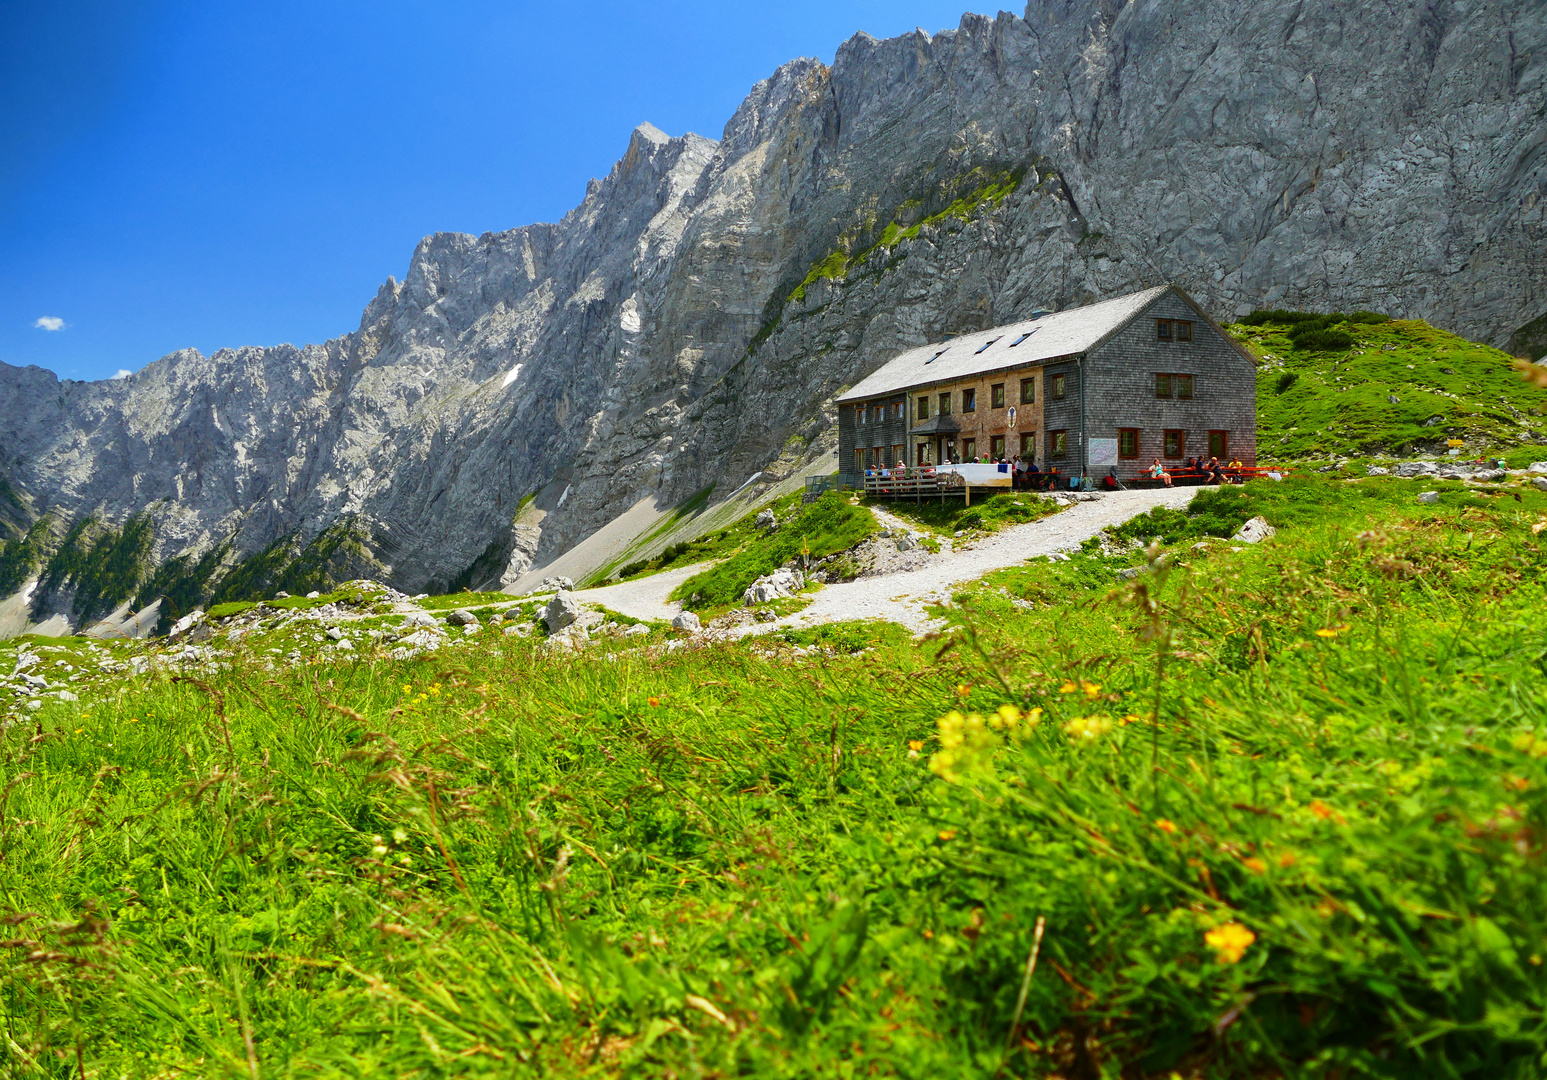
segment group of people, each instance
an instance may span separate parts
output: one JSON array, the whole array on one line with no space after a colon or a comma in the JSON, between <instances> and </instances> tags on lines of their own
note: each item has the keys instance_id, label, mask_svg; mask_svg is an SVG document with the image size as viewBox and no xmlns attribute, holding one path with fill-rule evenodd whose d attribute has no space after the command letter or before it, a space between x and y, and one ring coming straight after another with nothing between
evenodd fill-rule
<instances>
[{"instance_id":1,"label":"group of people","mask_svg":"<svg viewBox=\"0 0 1547 1080\"><path fill-rule=\"evenodd\" d=\"M1160 458L1155 458L1143 475L1170 487L1177 476L1189 478L1201 476L1205 485L1219 485L1244 482L1243 463L1237 458L1227 464L1214 457L1205 458L1199 456L1186 458L1183 469L1174 474L1166 469ZM1016 490L1048 491L1056 489L1063 478L1056 466L1044 471L1033 460L1017 459L1013 461L981 459L979 463L1004 465L1011 472L1012 488ZM936 473L933 465L911 466L900 464L866 469L866 479L913 479L932 478ZM1114 467L1102 479L1103 486L1115 490L1122 487ZM948 467L953 463L946 461L943 467Z\"/></svg>"},{"instance_id":2,"label":"group of people","mask_svg":"<svg viewBox=\"0 0 1547 1080\"><path fill-rule=\"evenodd\" d=\"M1228 483L1244 483L1244 477L1241 471L1245 465L1238 459L1232 460L1228 465L1223 463L1216 457L1211 457L1206 460L1201 457L1189 457L1185 462L1185 473L1189 476L1202 474L1204 484L1221 485ZM1150 478L1161 481L1167 487L1172 486L1173 474L1167 471L1159 458L1154 458L1152 464L1146 471Z\"/></svg>"}]
</instances>

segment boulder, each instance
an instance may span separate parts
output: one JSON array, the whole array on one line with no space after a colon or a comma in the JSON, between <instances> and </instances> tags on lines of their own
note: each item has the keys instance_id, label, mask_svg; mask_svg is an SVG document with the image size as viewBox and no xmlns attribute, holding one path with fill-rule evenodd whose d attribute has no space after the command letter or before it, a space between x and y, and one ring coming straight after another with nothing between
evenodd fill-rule
<instances>
[{"instance_id":1,"label":"boulder","mask_svg":"<svg viewBox=\"0 0 1547 1080\"><path fill-rule=\"evenodd\" d=\"M1390 475L1390 470L1384 467L1374 466L1367 467L1367 476L1383 476Z\"/></svg>"},{"instance_id":2,"label":"boulder","mask_svg":"<svg viewBox=\"0 0 1547 1080\"><path fill-rule=\"evenodd\" d=\"M776 529L778 525L777 517L771 509L765 509L756 516L754 524L757 529L767 532Z\"/></svg>"},{"instance_id":3,"label":"boulder","mask_svg":"<svg viewBox=\"0 0 1547 1080\"><path fill-rule=\"evenodd\" d=\"M581 616L581 607L568 590L562 590L557 593L546 606L542 617L549 634L554 635L576 622Z\"/></svg>"},{"instance_id":4,"label":"boulder","mask_svg":"<svg viewBox=\"0 0 1547 1080\"><path fill-rule=\"evenodd\" d=\"M292 597L290 593L283 591L279 591L274 594L274 599L288 599Z\"/></svg>"},{"instance_id":5,"label":"boulder","mask_svg":"<svg viewBox=\"0 0 1547 1080\"><path fill-rule=\"evenodd\" d=\"M574 587L573 581L566 577L558 576L544 579L538 587L537 592L554 592L571 591Z\"/></svg>"},{"instance_id":6,"label":"boulder","mask_svg":"<svg viewBox=\"0 0 1547 1080\"><path fill-rule=\"evenodd\" d=\"M1440 496L1438 492L1433 491L1421 492L1417 497L1417 501L1422 504L1435 504L1439 502Z\"/></svg>"},{"instance_id":7,"label":"boulder","mask_svg":"<svg viewBox=\"0 0 1547 1080\"><path fill-rule=\"evenodd\" d=\"M465 626L475 626L479 625L479 620L474 614L465 609L457 609L448 616L448 621L454 625Z\"/></svg>"},{"instance_id":8,"label":"boulder","mask_svg":"<svg viewBox=\"0 0 1547 1080\"><path fill-rule=\"evenodd\" d=\"M701 632L702 627L701 620L697 614L690 611L682 611L670 622L673 628L693 633Z\"/></svg>"},{"instance_id":9,"label":"boulder","mask_svg":"<svg viewBox=\"0 0 1547 1080\"><path fill-rule=\"evenodd\" d=\"M744 592L744 605L748 606L790 596L805 585L804 577L799 571L788 568L783 568L758 579Z\"/></svg>"},{"instance_id":10,"label":"boulder","mask_svg":"<svg viewBox=\"0 0 1547 1080\"><path fill-rule=\"evenodd\" d=\"M896 547L899 552L905 552L913 550L919 546L918 540L914 534L906 532L899 532L895 539L895 543Z\"/></svg>"},{"instance_id":11,"label":"boulder","mask_svg":"<svg viewBox=\"0 0 1547 1080\"><path fill-rule=\"evenodd\" d=\"M305 598L310 599L315 599L320 597L320 591L314 590L307 593Z\"/></svg>"},{"instance_id":12,"label":"boulder","mask_svg":"<svg viewBox=\"0 0 1547 1080\"><path fill-rule=\"evenodd\" d=\"M438 625L437 620L428 612L421 609L406 613L404 625L412 627L434 627Z\"/></svg>"},{"instance_id":13,"label":"boulder","mask_svg":"<svg viewBox=\"0 0 1547 1080\"><path fill-rule=\"evenodd\" d=\"M589 635L583 626L576 624L571 624L556 634L551 635L545 644L549 649L555 651L579 651L589 643Z\"/></svg>"},{"instance_id":14,"label":"boulder","mask_svg":"<svg viewBox=\"0 0 1547 1080\"><path fill-rule=\"evenodd\" d=\"M329 627L325 632L326 636L336 642L343 639L343 632L340 628L336 627Z\"/></svg>"},{"instance_id":15,"label":"boulder","mask_svg":"<svg viewBox=\"0 0 1547 1080\"><path fill-rule=\"evenodd\" d=\"M201 623L205 618L205 612L201 610L195 610L175 622L168 632L167 638L175 638Z\"/></svg>"},{"instance_id":16,"label":"boulder","mask_svg":"<svg viewBox=\"0 0 1547 1080\"><path fill-rule=\"evenodd\" d=\"M1528 468L1528 471L1534 473L1547 473L1547 461L1533 462Z\"/></svg>"},{"instance_id":17,"label":"boulder","mask_svg":"<svg viewBox=\"0 0 1547 1080\"><path fill-rule=\"evenodd\" d=\"M502 633L506 636L528 636L533 632L534 628L532 624L521 622L511 622L504 626Z\"/></svg>"},{"instance_id":18,"label":"boulder","mask_svg":"<svg viewBox=\"0 0 1547 1080\"><path fill-rule=\"evenodd\" d=\"M1276 529L1272 526L1260 515L1247 521L1232 538L1233 541L1253 544L1269 538L1276 534Z\"/></svg>"},{"instance_id":19,"label":"boulder","mask_svg":"<svg viewBox=\"0 0 1547 1080\"><path fill-rule=\"evenodd\" d=\"M1532 481L1532 485L1538 490L1547 492L1547 476L1537 476Z\"/></svg>"},{"instance_id":20,"label":"boulder","mask_svg":"<svg viewBox=\"0 0 1547 1080\"><path fill-rule=\"evenodd\" d=\"M1426 461L1408 461L1399 463L1395 469L1395 475L1404 478L1410 478L1422 475L1436 475L1439 471L1438 467L1434 462Z\"/></svg>"},{"instance_id":21,"label":"boulder","mask_svg":"<svg viewBox=\"0 0 1547 1080\"><path fill-rule=\"evenodd\" d=\"M637 623L629 626L623 632L623 637L632 637L647 636L650 632L649 626Z\"/></svg>"}]
</instances>

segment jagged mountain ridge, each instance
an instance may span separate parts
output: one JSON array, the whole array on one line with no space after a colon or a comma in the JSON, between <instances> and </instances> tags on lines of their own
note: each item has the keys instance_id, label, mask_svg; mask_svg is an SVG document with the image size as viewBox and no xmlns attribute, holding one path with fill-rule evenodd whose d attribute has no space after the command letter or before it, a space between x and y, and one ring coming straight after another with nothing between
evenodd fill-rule
<instances>
[{"instance_id":1,"label":"jagged mountain ridge","mask_svg":"<svg viewBox=\"0 0 1547 1080\"><path fill-rule=\"evenodd\" d=\"M404 281L384 284L353 333L320 345L173 353L120 382L60 383L47 371L0 366L0 468L32 508L118 520L149 507L158 559L232 539L238 555L351 518L393 583L411 590L481 572L508 581L579 540L643 497L675 502L713 482L729 491L759 469L774 477L832 448L827 400L901 349L955 332L1175 279L1222 317L1260 305L1384 309L1499 344L1547 309L1542 195L1547 18L1539 4L1376 2L1351 10L1339 3L1048 3L1016 16L966 16L956 31L845 42L831 66L796 60L753 89L717 142L640 127L617 165L564 220L480 236L436 234L419 243ZM521 497L558 478L568 494L537 530L511 528ZM1020 182L1008 197L973 202L972 192L1010 175ZM812 274L839 252L843 273Z\"/></svg>"}]
</instances>

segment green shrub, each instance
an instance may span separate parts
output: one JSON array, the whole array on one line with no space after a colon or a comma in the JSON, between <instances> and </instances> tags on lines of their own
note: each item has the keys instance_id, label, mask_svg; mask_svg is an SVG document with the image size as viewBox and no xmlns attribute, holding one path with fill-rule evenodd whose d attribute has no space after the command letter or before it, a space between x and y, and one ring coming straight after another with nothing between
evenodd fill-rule
<instances>
[{"instance_id":1,"label":"green shrub","mask_svg":"<svg viewBox=\"0 0 1547 1080\"><path fill-rule=\"evenodd\" d=\"M1276 395L1282 395L1295 384L1299 377L1298 373L1290 371L1282 373L1275 382L1274 387L1274 391Z\"/></svg>"},{"instance_id":2,"label":"green shrub","mask_svg":"<svg viewBox=\"0 0 1547 1080\"><path fill-rule=\"evenodd\" d=\"M1290 338L1296 347L1305 351L1333 352L1351 350L1356 340L1347 332L1335 330L1315 329Z\"/></svg>"},{"instance_id":3,"label":"green shrub","mask_svg":"<svg viewBox=\"0 0 1547 1080\"><path fill-rule=\"evenodd\" d=\"M878 529L873 515L864 507L852 505L839 492L828 492L811 504L804 506L772 533L752 539L746 547L722 563L690 578L671 594L695 610L736 604L752 582L800 556L804 545L810 557L817 558L851 549Z\"/></svg>"}]
</instances>

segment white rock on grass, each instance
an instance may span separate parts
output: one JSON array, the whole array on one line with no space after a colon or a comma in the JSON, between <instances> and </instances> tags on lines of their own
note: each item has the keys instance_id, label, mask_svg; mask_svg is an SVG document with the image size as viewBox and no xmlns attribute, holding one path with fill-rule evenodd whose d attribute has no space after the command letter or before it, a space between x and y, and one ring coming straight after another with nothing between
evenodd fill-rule
<instances>
[{"instance_id":1,"label":"white rock on grass","mask_svg":"<svg viewBox=\"0 0 1547 1080\"><path fill-rule=\"evenodd\" d=\"M1440 496L1438 492L1433 491L1421 492L1417 497L1417 501L1422 504L1435 504L1439 502Z\"/></svg>"},{"instance_id":2,"label":"white rock on grass","mask_svg":"<svg viewBox=\"0 0 1547 1080\"><path fill-rule=\"evenodd\" d=\"M1260 515L1247 521L1231 539L1237 542L1255 544L1276 535L1276 529L1272 526Z\"/></svg>"},{"instance_id":3,"label":"white rock on grass","mask_svg":"<svg viewBox=\"0 0 1547 1080\"><path fill-rule=\"evenodd\" d=\"M1390 475L1390 470L1384 467L1376 466L1371 466L1367 468L1367 476L1383 476Z\"/></svg>"},{"instance_id":4,"label":"white rock on grass","mask_svg":"<svg viewBox=\"0 0 1547 1080\"><path fill-rule=\"evenodd\" d=\"M1404 478L1411 478L1423 475L1436 475L1440 468L1432 461L1409 461L1399 463L1395 468L1395 475Z\"/></svg>"},{"instance_id":5,"label":"white rock on grass","mask_svg":"<svg viewBox=\"0 0 1547 1080\"><path fill-rule=\"evenodd\" d=\"M479 620L475 615L466 609L457 609L448 616L448 621L454 625L465 626L475 626L479 625Z\"/></svg>"},{"instance_id":6,"label":"white rock on grass","mask_svg":"<svg viewBox=\"0 0 1547 1080\"><path fill-rule=\"evenodd\" d=\"M1541 476L1533 479L1532 483L1535 488L1541 491L1547 491L1547 476Z\"/></svg>"},{"instance_id":7,"label":"white rock on grass","mask_svg":"<svg viewBox=\"0 0 1547 1080\"><path fill-rule=\"evenodd\" d=\"M404 626L432 628L438 626L438 621L429 612L419 609L406 614L404 620Z\"/></svg>"},{"instance_id":8,"label":"white rock on grass","mask_svg":"<svg viewBox=\"0 0 1547 1080\"><path fill-rule=\"evenodd\" d=\"M673 628L693 633L701 632L702 627L701 620L697 614L690 611L683 611L673 618L671 624Z\"/></svg>"},{"instance_id":9,"label":"white rock on grass","mask_svg":"<svg viewBox=\"0 0 1547 1080\"><path fill-rule=\"evenodd\" d=\"M336 642L341 641L344 635L340 627L329 627L325 632L326 636Z\"/></svg>"},{"instance_id":10,"label":"white rock on grass","mask_svg":"<svg viewBox=\"0 0 1547 1080\"><path fill-rule=\"evenodd\" d=\"M743 594L744 607L790 596L804 587L804 577L799 571L787 568L782 568L773 573L757 579Z\"/></svg>"},{"instance_id":11,"label":"white rock on grass","mask_svg":"<svg viewBox=\"0 0 1547 1080\"><path fill-rule=\"evenodd\" d=\"M565 590L557 593L546 606L542 617L550 636L577 622L582 613L581 607L569 591Z\"/></svg>"},{"instance_id":12,"label":"white rock on grass","mask_svg":"<svg viewBox=\"0 0 1547 1080\"><path fill-rule=\"evenodd\" d=\"M628 637L633 637L646 636L650 633L650 629L647 625L637 623L631 625L623 632L623 636Z\"/></svg>"}]
</instances>

